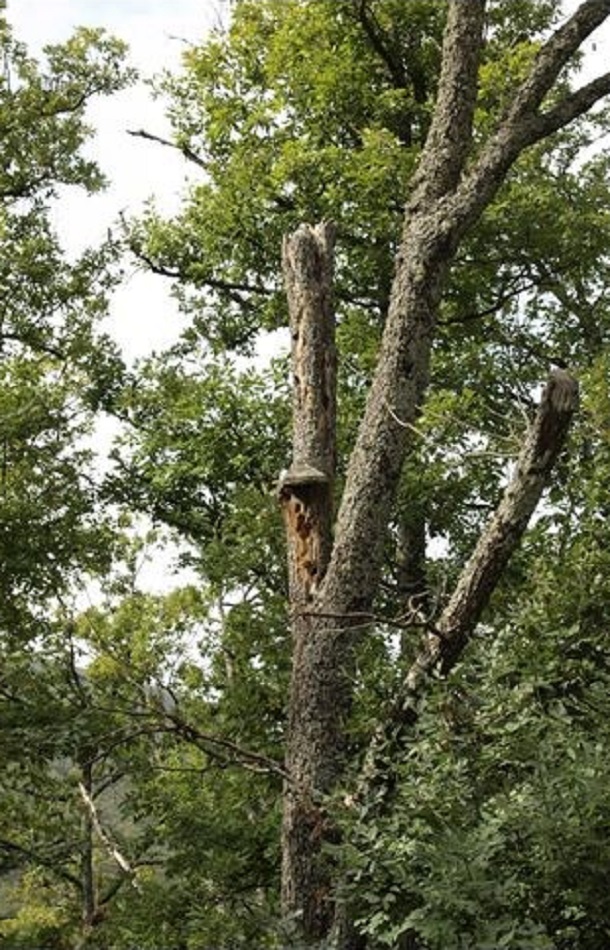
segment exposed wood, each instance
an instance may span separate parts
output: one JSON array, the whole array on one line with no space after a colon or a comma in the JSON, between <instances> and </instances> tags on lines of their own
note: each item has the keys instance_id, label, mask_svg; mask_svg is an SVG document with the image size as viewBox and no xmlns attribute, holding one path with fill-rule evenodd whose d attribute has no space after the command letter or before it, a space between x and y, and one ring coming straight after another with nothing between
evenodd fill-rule
<instances>
[{"instance_id":1,"label":"exposed wood","mask_svg":"<svg viewBox=\"0 0 610 950\"><path fill-rule=\"evenodd\" d=\"M93 798L82 781L78 781L78 790L91 819L92 825L101 842L108 853L116 863L124 874L129 877L135 889L137 890L141 889L135 876L135 870L108 833L103 826L96 808Z\"/></svg>"},{"instance_id":2,"label":"exposed wood","mask_svg":"<svg viewBox=\"0 0 610 950\"><path fill-rule=\"evenodd\" d=\"M95 921L97 908L94 865L93 823L90 808L84 810L82 825L82 833L83 839L81 851L82 901L82 919L84 927L91 927ZM92 800L93 778L92 764L88 761L81 764L82 778L82 784L89 799Z\"/></svg>"},{"instance_id":3,"label":"exposed wood","mask_svg":"<svg viewBox=\"0 0 610 950\"><path fill-rule=\"evenodd\" d=\"M285 238L283 248L283 269L289 308L292 343L293 423L292 464L280 482L279 493L287 534L291 608L303 605L311 599L323 576L330 555L332 512L332 488L335 466L336 363L334 318L332 301L333 254L335 230L333 224L323 223L313 227L304 224L293 234Z\"/></svg>"},{"instance_id":4,"label":"exposed wood","mask_svg":"<svg viewBox=\"0 0 610 950\"><path fill-rule=\"evenodd\" d=\"M279 494L286 529L293 646L293 658L286 747L286 767L290 777L285 786L282 840L282 897L284 917L298 919L308 934L321 937L328 930L333 908L329 902L330 878L326 860L322 855L322 843L330 831L319 794L331 788L337 773L340 732L335 712L341 670L337 655L325 634L325 622L310 613L326 569L331 550L332 494L335 465L336 364L332 296L334 228L326 223L312 227L305 224L283 241L283 268L289 308L292 343L293 406L293 458L288 472L280 479Z\"/></svg>"}]
</instances>

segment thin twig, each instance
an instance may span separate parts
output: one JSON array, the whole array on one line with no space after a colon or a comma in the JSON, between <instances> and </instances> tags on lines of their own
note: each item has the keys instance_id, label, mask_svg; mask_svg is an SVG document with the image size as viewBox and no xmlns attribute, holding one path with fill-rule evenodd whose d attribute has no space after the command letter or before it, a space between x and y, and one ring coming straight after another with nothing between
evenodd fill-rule
<instances>
[{"instance_id":1,"label":"thin twig","mask_svg":"<svg viewBox=\"0 0 610 950\"><path fill-rule=\"evenodd\" d=\"M127 132L130 136L142 138L160 144L178 151L189 161L204 169L207 167L205 161L187 145L181 145L142 129L137 130L127 129Z\"/></svg>"},{"instance_id":2,"label":"thin twig","mask_svg":"<svg viewBox=\"0 0 610 950\"><path fill-rule=\"evenodd\" d=\"M216 746L232 753L238 764L247 769L261 773L274 773L285 779L289 778L287 771L280 762L263 754L250 751L229 740L208 734L187 723L174 714L166 714L166 718L174 725L175 731L196 744L202 743L205 747L204 751L209 755L210 751L208 745Z\"/></svg>"}]
</instances>

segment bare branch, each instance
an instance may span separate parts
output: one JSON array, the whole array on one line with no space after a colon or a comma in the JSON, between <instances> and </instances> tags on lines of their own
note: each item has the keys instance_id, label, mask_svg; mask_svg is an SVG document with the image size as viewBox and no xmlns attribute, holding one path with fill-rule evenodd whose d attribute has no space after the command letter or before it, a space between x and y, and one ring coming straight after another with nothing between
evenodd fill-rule
<instances>
[{"instance_id":1,"label":"bare branch","mask_svg":"<svg viewBox=\"0 0 610 950\"><path fill-rule=\"evenodd\" d=\"M156 262L138 247L132 243L130 249L137 259L144 264L153 273L157 275L172 279L178 279L182 276L182 272L180 268L170 268Z\"/></svg>"},{"instance_id":2,"label":"bare branch","mask_svg":"<svg viewBox=\"0 0 610 950\"><path fill-rule=\"evenodd\" d=\"M276 774L285 779L289 777L285 768L277 761L263 754L250 751L229 740L206 733L189 724L173 713L166 717L174 726L174 731L196 744L207 753L211 755L209 747L215 747L230 753L233 761L245 768L253 771Z\"/></svg>"},{"instance_id":3,"label":"bare branch","mask_svg":"<svg viewBox=\"0 0 610 950\"><path fill-rule=\"evenodd\" d=\"M134 887L138 890L140 889L139 883L135 877L135 870L104 828L101 822L94 802L92 798L89 794L83 782L78 781L78 790L89 814L93 826L100 840L110 855L117 864L123 873L131 879Z\"/></svg>"},{"instance_id":4,"label":"bare branch","mask_svg":"<svg viewBox=\"0 0 610 950\"><path fill-rule=\"evenodd\" d=\"M63 869L59 863L57 857L47 857L43 855L38 851L34 849L27 848L14 842L4 839L0 839L0 851L16 855L23 861L37 864L49 870L59 878L73 885L76 889L80 891L82 887L80 880L69 872Z\"/></svg>"},{"instance_id":5,"label":"bare branch","mask_svg":"<svg viewBox=\"0 0 610 950\"><path fill-rule=\"evenodd\" d=\"M226 295L230 299L244 308L252 306L252 302L246 298L243 294L253 294L267 296L272 294L273 290L262 285L228 281L210 276L201 277L197 275L197 283ZM155 274L173 279L189 278L185 268L170 268L156 262L139 247L132 245L130 251Z\"/></svg>"},{"instance_id":6,"label":"bare branch","mask_svg":"<svg viewBox=\"0 0 610 950\"><path fill-rule=\"evenodd\" d=\"M484 531L469 561L464 569L453 594L438 623L438 629L443 634L442 655L438 657L443 673L447 672L458 659L492 594L508 561L518 546L541 496L553 467L565 442L571 420L578 403L578 385L568 372L561 368L552 372L542 397L537 414L518 460L513 476L494 515Z\"/></svg>"},{"instance_id":7,"label":"bare branch","mask_svg":"<svg viewBox=\"0 0 610 950\"><path fill-rule=\"evenodd\" d=\"M60 361L65 361L66 357L66 353L53 345L42 340L37 340L34 335L30 333L29 338L27 333L13 333L0 330L0 348L5 341L16 342L25 347L30 347L33 352L51 356Z\"/></svg>"},{"instance_id":8,"label":"bare branch","mask_svg":"<svg viewBox=\"0 0 610 950\"><path fill-rule=\"evenodd\" d=\"M372 48L384 64L395 88L402 89L407 86L407 77L405 67L398 52L392 46L389 40L385 35L373 11L369 6L366 0L355 0L354 4L356 15L369 41Z\"/></svg>"},{"instance_id":9,"label":"bare branch","mask_svg":"<svg viewBox=\"0 0 610 950\"><path fill-rule=\"evenodd\" d=\"M537 141L557 131L588 111L602 98L610 93L610 72L602 75L579 89L559 102L555 107L541 114L535 126L537 133Z\"/></svg>"},{"instance_id":10,"label":"bare branch","mask_svg":"<svg viewBox=\"0 0 610 950\"><path fill-rule=\"evenodd\" d=\"M488 306L480 310L457 315L450 317L443 317L439 319L439 325L444 326L469 323L484 319L497 313L501 310L510 302L521 295L538 287L539 281L535 280L523 281L520 275L514 280L512 289L507 289L499 294L496 300Z\"/></svg>"},{"instance_id":11,"label":"bare branch","mask_svg":"<svg viewBox=\"0 0 610 950\"><path fill-rule=\"evenodd\" d=\"M426 635L421 649L404 678L389 715L379 726L372 739L361 778L358 798L362 797L372 786L386 783L393 769L395 755L400 748L405 727L414 724L418 717L418 702L423 689L434 672L446 674L459 659L495 589L510 558L520 543L565 441L578 399L578 383L564 370L554 370L550 377L542 397L536 416L517 462L514 473L495 512L481 536L470 559L464 568L453 593L436 626L435 633Z\"/></svg>"},{"instance_id":12,"label":"bare branch","mask_svg":"<svg viewBox=\"0 0 610 950\"><path fill-rule=\"evenodd\" d=\"M513 98L507 117L509 124L513 125L524 117L534 114L538 109L564 67L589 35L604 22L610 13L610 0L586 0L562 26L556 30L540 49L535 59L532 70Z\"/></svg>"},{"instance_id":13,"label":"bare branch","mask_svg":"<svg viewBox=\"0 0 610 950\"><path fill-rule=\"evenodd\" d=\"M204 160L188 146L184 144L182 145L142 129L137 130L127 129L127 133L131 136L140 138L160 144L178 151L182 154L184 158L201 168L206 170L206 164Z\"/></svg>"},{"instance_id":14,"label":"bare branch","mask_svg":"<svg viewBox=\"0 0 610 950\"><path fill-rule=\"evenodd\" d=\"M551 90L561 70L585 40L610 14L610 0L587 0L562 27L558 29L542 47L535 59L529 75L518 89L496 133L488 142L471 170L465 177L452 202L445 212L448 217L455 215L458 239L477 218L493 198L504 180L506 173L525 149L565 126L585 112L610 91L610 74L605 74L565 98L547 112L538 112L545 97Z\"/></svg>"}]
</instances>

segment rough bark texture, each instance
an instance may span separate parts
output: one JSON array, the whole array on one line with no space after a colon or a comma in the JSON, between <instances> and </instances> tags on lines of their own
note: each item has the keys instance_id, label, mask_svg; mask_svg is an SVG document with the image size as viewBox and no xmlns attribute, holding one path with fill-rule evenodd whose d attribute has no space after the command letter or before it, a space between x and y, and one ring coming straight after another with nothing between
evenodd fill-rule
<instances>
[{"instance_id":1,"label":"rough bark texture","mask_svg":"<svg viewBox=\"0 0 610 950\"><path fill-rule=\"evenodd\" d=\"M442 673L446 673L458 659L472 631L476 625L511 556L520 542L550 476L551 471L564 444L572 417L578 405L578 384L565 370L557 369L551 375L543 394L536 418L518 460L514 474L505 491L498 509L482 534L439 621L437 641L440 652Z\"/></svg>"},{"instance_id":2,"label":"rough bark texture","mask_svg":"<svg viewBox=\"0 0 610 950\"><path fill-rule=\"evenodd\" d=\"M368 607L375 593L387 525L405 453L409 426L417 417L428 382L429 358L440 298L447 272L456 249L455 228L443 218L442 196L454 189L469 146L476 97L477 69L483 21L484 1L476 0L467 4L450 4L436 111L407 210L378 364L354 450L349 463L346 485L337 521L335 544L325 584L324 599L329 612L350 612Z\"/></svg>"},{"instance_id":3,"label":"rough bark texture","mask_svg":"<svg viewBox=\"0 0 610 950\"><path fill-rule=\"evenodd\" d=\"M610 14L610 0L587 0L542 46L524 83L517 90L496 131L470 163L479 60L483 42L485 0L449 0L436 108L407 205L378 362L348 470L331 549L330 501L334 450L334 405L329 384L334 357L324 362L326 311L330 297L329 237L325 226L297 231L284 245L284 268L291 315L295 385L295 458L279 489L288 533L294 648L286 761L290 779L286 787L283 835L283 894L285 914L299 922L302 942L315 943L327 934L332 914L332 884L321 848L329 833L321 803L340 777L343 727L350 700L350 671L356 638L350 617L370 611L380 575L386 531L408 445L408 434L426 394L430 354L442 291L460 241L489 205L521 151L581 115L610 90L610 73L543 111L542 106L562 68L590 33ZM432 667L449 668L460 652L532 512L557 453L572 412L573 389L559 377L552 378L535 429L517 469L516 481L480 542L433 636L417 659L404 685L405 716L412 707L405 699L417 693ZM348 936L338 938L341 947L351 946Z\"/></svg>"},{"instance_id":4,"label":"rough bark texture","mask_svg":"<svg viewBox=\"0 0 610 950\"><path fill-rule=\"evenodd\" d=\"M331 917L329 872L320 849L328 829L320 796L331 788L337 774L341 730L334 711L339 682L340 656L330 647L324 626L311 614L316 594L326 569L331 550L332 491L335 463L336 364L332 302L332 282L334 229L327 223L314 228L304 225L283 241L283 270L289 306L292 346L293 402L293 461L280 483L280 497L287 535L293 662L285 764L290 778L284 791L282 896L285 918L299 920L307 934L320 938L327 931Z\"/></svg>"},{"instance_id":5,"label":"rough bark texture","mask_svg":"<svg viewBox=\"0 0 610 950\"><path fill-rule=\"evenodd\" d=\"M377 801L383 800L383 790L391 790L393 768L399 754L406 730L416 722L419 697L432 673L446 674L460 657L495 589L510 558L518 546L534 512L567 436L571 420L578 403L578 385L565 370L554 370L543 394L537 414L498 507L480 537L433 632L427 635L416 658L407 673L386 721L378 727L369 749L357 797L366 798L371 788L375 788Z\"/></svg>"},{"instance_id":6,"label":"rough bark texture","mask_svg":"<svg viewBox=\"0 0 610 950\"><path fill-rule=\"evenodd\" d=\"M291 466L281 479L279 491L287 531L291 610L305 609L319 585L330 556L332 512L332 486L335 468L336 363L334 317L332 307L332 285L334 230L332 225L325 223L314 228L304 224L293 234L285 238L283 248L283 271L289 306L292 345L293 407L293 456Z\"/></svg>"}]
</instances>

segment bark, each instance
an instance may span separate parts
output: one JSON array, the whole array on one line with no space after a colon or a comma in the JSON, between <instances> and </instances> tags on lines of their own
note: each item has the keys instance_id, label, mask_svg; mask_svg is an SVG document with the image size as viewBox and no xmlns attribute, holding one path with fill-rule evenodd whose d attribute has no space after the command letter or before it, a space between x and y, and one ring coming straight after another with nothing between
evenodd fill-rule
<instances>
[{"instance_id":1,"label":"bark","mask_svg":"<svg viewBox=\"0 0 610 950\"><path fill-rule=\"evenodd\" d=\"M97 908L96 903L94 868L93 821L89 809L84 812L82 820L82 826L83 842L81 856L82 897L82 918L84 927L89 928L93 926L95 920ZM91 797L93 793L93 782L92 767L90 761L82 764L82 784L86 791L87 796Z\"/></svg>"},{"instance_id":2,"label":"bark","mask_svg":"<svg viewBox=\"0 0 610 950\"><path fill-rule=\"evenodd\" d=\"M358 792L358 799L366 799L374 787L377 804L392 790L393 775L406 734L418 719L418 701L431 675L438 673L445 676L461 656L495 589L510 558L520 543L547 483L554 465L565 443L571 420L578 403L578 385L565 370L555 370L551 375L542 397L537 414L498 507L480 537L434 630L427 634L418 654L407 673L386 721L378 727L370 745Z\"/></svg>"},{"instance_id":3,"label":"bark","mask_svg":"<svg viewBox=\"0 0 610 950\"><path fill-rule=\"evenodd\" d=\"M330 294L329 240L323 227L298 231L284 246L284 268L291 315L295 385L295 459L279 488L287 531L294 646L286 761L290 779L286 789L283 834L283 895L285 916L298 919L303 941L315 942L327 933L332 913L332 883L322 850L329 833L321 802L342 774L342 736L350 699L350 673L356 636L349 617L370 612L380 574L386 532L408 446L408 431L416 420L427 389L430 353L443 289L460 241L491 202L521 151L580 116L610 90L610 73L543 111L543 104L564 66L589 34L610 14L610 0L589 0L541 47L526 81L519 87L493 135L473 160L472 130L485 8L485 0L449 0L436 108L408 202L377 367L349 465L332 546L330 517L334 436L331 432L329 369L324 370L322 326ZM554 377L542 410L532 465L524 458L519 463L527 493L509 498L481 540L468 569L440 621L436 635L418 657L404 686L405 713L433 667L449 668L458 655L526 524L555 458L553 445L561 443L559 428L569 416L561 408L562 381Z\"/></svg>"},{"instance_id":4,"label":"bark","mask_svg":"<svg viewBox=\"0 0 610 950\"><path fill-rule=\"evenodd\" d=\"M318 942L328 933L333 921L332 869L322 847L334 835L323 808L324 797L333 789L342 771L345 721L349 713L355 635L347 617L369 608L376 589L386 528L404 455L406 425L414 420L426 387L432 333L448 259L446 238L427 212L416 211L407 217L377 373L368 399L366 413L350 463L330 560L326 571L319 571L314 593L290 566L291 604L311 602L307 617L298 617L293 627L294 647L287 742L286 766L291 778L284 800L282 891L285 918L297 920L303 941ZM460 42L468 49L464 78L465 98L458 95L454 64L440 79L441 94L462 122L470 125L476 95L476 52L480 38L483 3L468 4L466 19L471 28L451 31L446 45L458 55ZM437 191L453 186L456 175L455 162L446 160L443 142L450 134L444 126L435 129L435 151L427 161ZM283 498L291 565L298 547L297 531L289 529L290 509ZM358 945L346 921L339 939L344 947ZM304 485L295 503L312 505ZM427 179L422 184L422 199L429 186ZM287 276L287 292L292 295L292 283ZM295 439L301 428L295 421ZM302 404L295 400L295 412Z\"/></svg>"},{"instance_id":5,"label":"bark","mask_svg":"<svg viewBox=\"0 0 610 950\"><path fill-rule=\"evenodd\" d=\"M349 462L346 485L338 515L333 552L324 587L324 599L329 612L350 612L369 608L377 584L386 530L406 449L409 425L416 420L427 386L430 351L441 294L448 269L456 248L454 236L444 223L439 199L454 188L470 145L472 120L476 98L478 59L481 43L484 3L479 0L466 4L450 4L439 88L438 103L406 215L379 360L355 446Z\"/></svg>"},{"instance_id":6,"label":"bark","mask_svg":"<svg viewBox=\"0 0 610 950\"><path fill-rule=\"evenodd\" d=\"M493 517L482 534L438 623L436 640L441 662L441 671L446 674L459 658L471 632L475 627L510 558L517 547L549 479L552 469L565 442L572 417L578 405L578 385L566 370L557 369L551 375L543 394L536 418L518 460L514 474ZM414 671L409 680L418 681Z\"/></svg>"},{"instance_id":7,"label":"bark","mask_svg":"<svg viewBox=\"0 0 610 950\"><path fill-rule=\"evenodd\" d=\"M320 849L328 829L322 801L323 794L330 790L338 773L342 725L335 715L335 705L340 688L341 648L335 650L323 624L310 611L328 564L331 549L332 493L335 465L336 368L332 292L334 228L327 223L314 228L304 225L284 240L283 267L289 307L292 342L293 406L293 461L280 482L279 492L287 538L293 661L286 748L286 768L290 777L285 786L282 837L282 899L284 918L298 921L305 933L317 939L327 931L332 915L330 897L330 871Z\"/></svg>"},{"instance_id":8,"label":"bark","mask_svg":"<svg viewBox=\"0 0 610 950\"><path fill-rule=\"evenodd\" d=\"M334 317L332 307L332 284L334 229L329 223L314 228L304 225L284 240L283 255L284 277L289 306L292 343L293 409L293 458L289 470L283 475L279 488L283 514L287 531L291 607L303 609L311 600L321 580L330 556L332 512L332 489L335 467L336 364Z\"/></svg>"}]
</instances>

